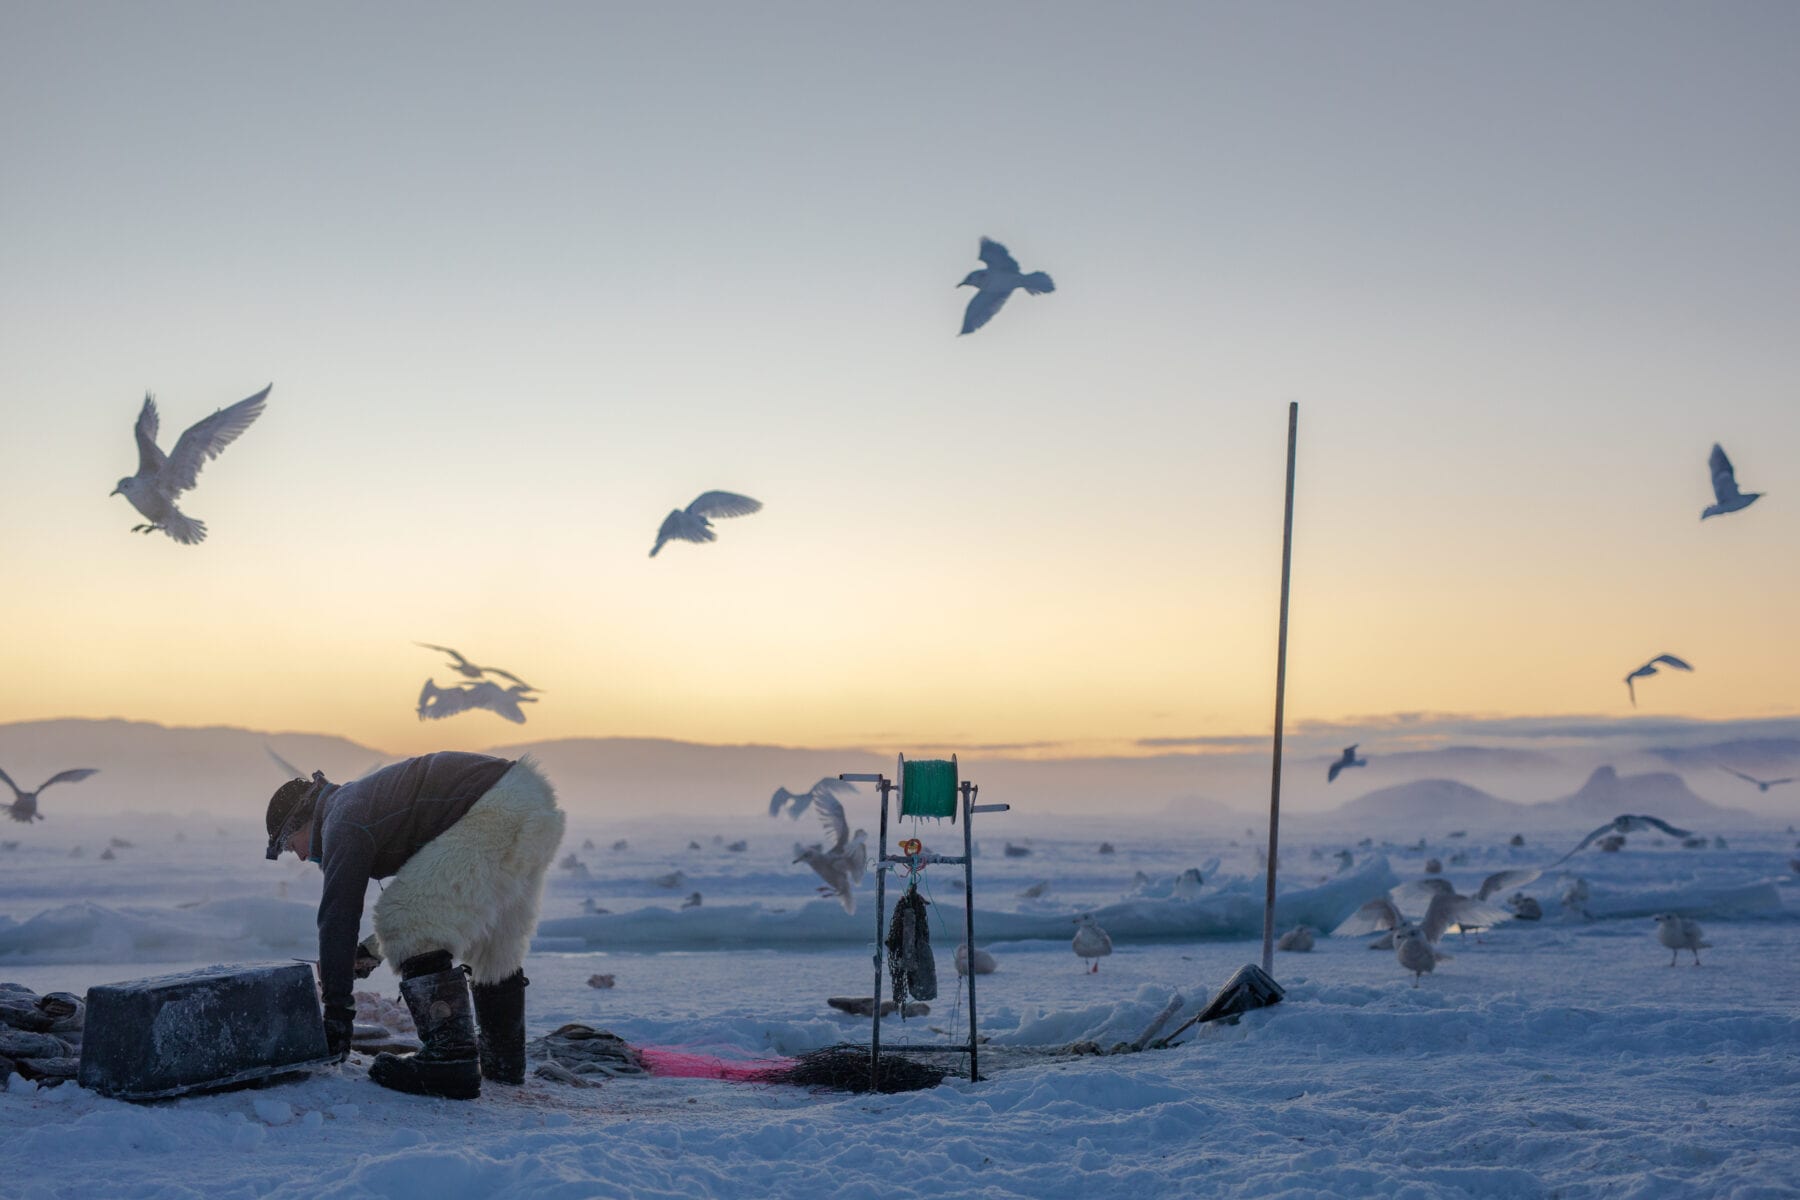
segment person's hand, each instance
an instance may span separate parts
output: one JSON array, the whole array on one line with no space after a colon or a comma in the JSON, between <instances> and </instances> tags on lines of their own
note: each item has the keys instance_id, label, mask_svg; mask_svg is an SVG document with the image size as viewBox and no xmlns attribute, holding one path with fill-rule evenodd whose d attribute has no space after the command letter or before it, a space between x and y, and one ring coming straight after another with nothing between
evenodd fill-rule
<instances>
[{"instance_id":1,"label":"person's hand","mask_svg":"<svg viewBox=\"0 0 1800 1200\"><path fill-rule=\"evenodd\" d=\"M350 1052L354 1030L355 1012L353 1008L333 1008L324 1010L324 1024L328 1053L332 1060L340 1063L346 1060Z\"/></svg>"},{"instance_id":2,"label":"person's hand","mask_svg":"<svg viewBox=\"0 0 1800 1200\"><path fill-rule=\"evenodd\" d=\"M366 979L382 963L382 958L378 951L376 939L373 935L358 944L353 965L353 973L356 979Z\"/></svg>"}]
</instances>

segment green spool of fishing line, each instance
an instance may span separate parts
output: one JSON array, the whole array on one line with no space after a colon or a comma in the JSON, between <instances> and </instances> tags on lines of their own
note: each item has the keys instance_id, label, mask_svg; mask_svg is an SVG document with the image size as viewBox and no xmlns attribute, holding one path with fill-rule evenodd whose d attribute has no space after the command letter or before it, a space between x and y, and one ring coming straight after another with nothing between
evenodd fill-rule
<instances>
[{"instance_id":1,"label":"green spool of fishing line","mask_svg":"<svg viewBox=\"0 0 1800 1200\"><path fill-rule=\"evenodd\" d=\"M904 760L902 778L901 817L955 818L958 795L958 768L956 760Z\"/></svg>"}]
</instances>

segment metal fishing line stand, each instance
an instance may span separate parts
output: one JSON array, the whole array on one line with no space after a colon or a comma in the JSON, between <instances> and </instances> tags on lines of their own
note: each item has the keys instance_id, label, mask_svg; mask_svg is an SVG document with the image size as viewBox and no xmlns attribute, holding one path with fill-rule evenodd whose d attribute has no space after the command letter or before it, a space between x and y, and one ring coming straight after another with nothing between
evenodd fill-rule
<instances>
[{"instance_id":1,"label":"metal fishing line stand","mask_svg":"<svg viewBox=\"0 0 1800 1200\"><path fill-rule=\"evenodd\" d=\"M971 1081L978 1080L978 1052L972 862L973 852L972 815L978 813L1010 811L1010 804L974 804L979 786L956 778L957 760L954 754L947 764L912 762L915 793L921 791L922 767L947 768L954 783L953 796L913 797L919 803L909 804L905 792L909 763L899 755L896 781L879 774L839 774L840 781L876 784L881 804L876 879L874 979L869 1088L876 1091L881 1047L880 1033L886 913L885 884L887 873L903 863L911 873L934 864L963 866L965 903L965 942L968 948L967 992L969 1021L968 1043L958 1046L898 1045L889 1048L896 1053L967 1053ZM887 842L890 798L898 793L901 801L901 815L947 815L954 825L958 808L961 812L963 829L963 854L954 856L933 853L889 854ZM924 802L941 811L922 812Z\"/></svg>"}]
</instances>

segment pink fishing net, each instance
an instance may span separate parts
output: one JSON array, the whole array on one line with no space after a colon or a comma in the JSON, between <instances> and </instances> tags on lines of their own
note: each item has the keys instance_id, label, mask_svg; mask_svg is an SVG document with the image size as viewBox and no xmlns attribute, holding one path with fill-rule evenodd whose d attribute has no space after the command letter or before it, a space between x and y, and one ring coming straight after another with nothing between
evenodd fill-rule
<instances>
[{"instance_id":1,"label":"pink fishing net","mask_svg":"<svg viewBox=\"0 0 1800 1200\"><path fill-rule=\"evenodd\" d=\"M703 1078L742 1082L766 1082L795 1066L795 1059L764 1059L729 1062L714 1056L666 1048L638 1047L637 1051L646 1068L654 1075L683 1078Z\"/></svg>"}]
</instances>

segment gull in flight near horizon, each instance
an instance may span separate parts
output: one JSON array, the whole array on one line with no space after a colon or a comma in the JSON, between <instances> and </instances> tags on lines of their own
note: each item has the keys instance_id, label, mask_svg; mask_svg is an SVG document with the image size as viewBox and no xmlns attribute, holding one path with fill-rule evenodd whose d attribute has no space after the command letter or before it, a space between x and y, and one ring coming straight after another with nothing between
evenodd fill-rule
<instances>
[{"instance_id":1,"label":"gull in flight near horizon","mask_svg":"<svg viewBox=\"0 0 1800 1200\"><path fill-rule=\"evenodd\" d=\"M539 698L523 694L527 689L520 685L502 689L496 684L485 681L468 685L441 688L427 678L420 694L417 709L419 719L442 719L476 709L490 711L515 724L524 724L526 720L521 703L537 703Z\"/></svg>"},{"instance_id":2,"label":"gull in flight near horizon","mask_svg":"<svg viewBox=\"0 0 1800 1200\"><path fill-rule=\"evenodd\" d=\"M839 900L847 914L855 914L855 900L853 887L861 882L867 871L866 833L860 828L851 834L842 804L831 794L814 795L813 801L827 832L833 839L829 848L822 843L807 846L795 845L794 863L805 862L823 881L817 890L823 896L832 896Z\"/></svg>"},{"instance_id":3,"label":"gull in flight near horizon","mask_svg":"<svg viewBox=\"0 0 1800 1200\"><path fill-rule=\"evenodd\" d=\"M1358 758L1355 753L1360 743L1345 748L1340 758L1329 765L1328 772L1328 784L1334 781L1343 769L1354 767L1365 767L1368 761L1364 758Z\"/></svg>"},{"instance_id":4,"label":"gull in flight near horizon","mask_svg":"<svg viewBox=\"0 0 1800 1200\"><path fill-rule=\"evenodd\" d=\"M1683 839L1693 836L1691 831L1677 828L1654 816L1622 814L1588 834L1569 852L1545 870L1552 869L1581 851L1601 837L1610 834L1622 835L1656 829L1676 839Z\"/></svg>"},{"instance_id":5,"label":"gull in flight near horizon","mask_svg":"<svg viewBox=\"0 0 1800 1200\"><path fill-rule=\"evenodd\" d=\"M973 287L978 290L968 303L959 336L968 334L984 326L1004 305L1014 290L1022 288L1032 295L1046 294L1055 291L1053 282L1048 274L1041 271L1025 274L1003 244L982 236L978 257L986 264L986 268L969 273L957 287Z\"/></svg>"},{"instance_id":6,"label":"gull in flight near horizon","mask_svg":"<svg viewBox=\"0 0 1800 1200\"><path fill-rule=\"evenodd\" d=\"M80 781L98 773L98 768L79 768L62 771L49 778L36 789L28 792L20 789L4 771L0 771L0 782L4 782L14 793L15 799L6 809L13 820L25 823L46 819L38 811L38 796L45 789L55 784Z\"/></svg>"},{"instance_id":7,"label":"gull in flight near horizon","mask_svg":"<svg viewBox=\"0 0 1800 1200\"><path fill-rule=\"evenodd\" d=\"M1706 507L1701 514L1701 520L1737 511L1747 507L1764 494L1739 492L1735 477L1734 467L1720 445L1715 443L1712 449L1709 461L1712 484L1716 502Z\"/></svg>"},{"instance_id":8,"label":"gull in flight near horizon","mask_svg":"<svg viewBox=\"0 0 1800 1200\"><path fill-rule=\"evenodd\" d=\"M272 385L195 423L180 436L170 454L165 455L156 444L159 431L159 414L152 395L147 393L135 425L135 437L140 457L136 474L121 479L112 494L123 495L147 521L131 528L133 532L163 531L180 545L198 544L206 537L206 525L178 511L175 498L196 485L198 474L207 461L219 456L262 412Z\"/></svg>"},{"instance_id":9,"label":"gull in flight near horizon","mask_svg":"<svg viewBox=\"0 0 1800 1200\"><path fill-rule=\"evenodd\" d=\"M1632 705L1636 707L1634 681L1638 678L1644 678L1658 674L1658 664L1685 671L1693 672L1692 666L1681 659L1671 654L1660 654L1629 674L1625 678Z\"/></svg>"},{"instance_id":10,"label":"gull in flight near horizon","mask_svg":"<svg viewBox=\"0 0 1800 1200\"><path fill-rule=\"evenodd\" d=\"M1721 764L1719 768L1737 777L1758 786L1760 792L1765 793L1772 787L1783 784L1795 782L1795 777L1786 777L1778 779L1764 781L1742 772Z\"/></svg>"},{"instance_id":11,"label":"gull in flight near horizon","mask_svg":"<svg viewBox=\"0 0 1800 1200\"><path fill-rule=\"evenodd\" d=\"M783 787L776 789L769 804L769 816L774 817L780 814L784 806L790 805L788 815L795 820L820 797L841 794L854 794L856 790L854 784L832 777L823 777L805 792L795 793Z\"/></svg>"},{"instance_id":12,"label":"gull in flight near horizon","mask_svg":"<svg viewBox=\"0 0 1800 1200\"><path fill-rule=\"evenodd\" d=\"M445 646L414 642L416 646L429 649L450 655L453 660L446 665L468 679L481 680L487 675L495 675L507 679L527 692L539 691L512 673L498 668L476 665L456 650Z\"/></svg>"},{"instance_id":13,"label":"gull in flight near horizon","mask_svg":"<svg viewBox=\"0 0 1800 1200\"><path fill-rule=\"evenodd\" d=\"M708 518L727 518L753 514L763 507L761 501L725 490L705 491L684 509L673 509L664 520L649 556L653 558L668 541L677 540L705 543L715 541L717 536Z\"/></svg>"}]
</instances>

